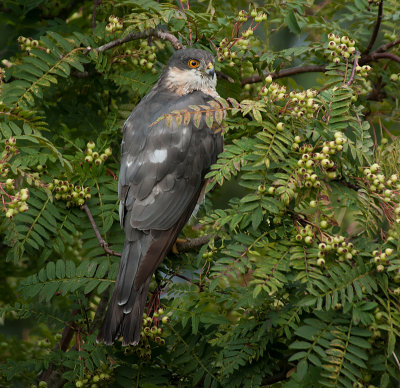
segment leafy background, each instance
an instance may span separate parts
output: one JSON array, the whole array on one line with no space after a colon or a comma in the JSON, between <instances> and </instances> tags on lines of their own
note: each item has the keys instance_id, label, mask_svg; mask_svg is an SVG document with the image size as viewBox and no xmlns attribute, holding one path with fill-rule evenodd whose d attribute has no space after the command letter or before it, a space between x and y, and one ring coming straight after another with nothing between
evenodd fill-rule
<instances>
[{"instance_id":1,"label":"leafy background","mask_svg":"<svg viewBox=\"0 0 400 388\"><path fill-rule=\"evenodd\" d=\"M1 386L152 387L391 387L399 384L398 337L400 326L399 299L399 158L398 57L400 8L397 1L267 1L256 4L220 0L160 3L146 0L104 1L4 0L0 7L0 56L2 60L0 92L0 193L4 211L0 218L1 247L0 364ZM210 126L224 116L225 150L211 170L208 196L197 217L185 228L178 255L171 253L157 272L152 283L143 341L136 348L108 347L94 343L114 279L124 238L118 220L117 181L122 122L151 87L174 49L192 44L213 52L217 60L219 104L200 108ZM160 120L195 120L196 113L188 110ZM101 247L88 214L89 210L107 248ZM29 200L21 192L28 188Z\"/></svg>"}]
</instances>

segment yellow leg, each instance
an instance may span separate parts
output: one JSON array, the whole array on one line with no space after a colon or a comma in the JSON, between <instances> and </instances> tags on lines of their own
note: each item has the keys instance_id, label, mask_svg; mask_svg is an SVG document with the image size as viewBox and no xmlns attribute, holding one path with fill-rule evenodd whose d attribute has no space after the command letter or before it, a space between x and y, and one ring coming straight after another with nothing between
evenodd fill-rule
<instances>
[{"instance_id":1,"label":"yellow leg","mask_svg":"<svg viewBox=\"0 0 400 388\"><path fill-rule=\"evenodd\" d=\"M179 254L179 251L177 247L177 244L186 242L187 240L185 239L177 238L171 250L173 254Z\"/></svg>"}]
</instances>

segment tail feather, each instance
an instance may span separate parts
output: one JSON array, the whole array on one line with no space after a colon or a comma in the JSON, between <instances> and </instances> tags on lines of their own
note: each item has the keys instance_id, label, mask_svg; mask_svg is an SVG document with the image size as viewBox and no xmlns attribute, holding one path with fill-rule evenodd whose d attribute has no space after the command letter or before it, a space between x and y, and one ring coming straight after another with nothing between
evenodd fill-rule
<instances>
[{"instance_id":1,"label":"tail feather","mask_svg":"<svg viewBox=\"0 0 400 388\"><path fill-rule=\"evenodd\" d=\"M103 342L108 345L113 344L115 339L122 335L124 345L133 344L139 342L142 323L142 318L148 290L149 281L142 285L139 290L135 290L133 285L134 279L141 257L141 245L139 241L130 242L126 241L124 247L122 254L120 266L113 293L101 328L96 341Z\"/></svg>"},{"instance_id":2,"label":"tail feather","mask_svg":"<svg viewBox=\"0 0 400 388\"><path fill-rule=\"evenodd\" d=\"M140 339L142 324L143 314L149 287L150 277L144 286L142 288L136 295L133 306L129 314L125 314L124 318L121 325L121 334L123 338L122 346L131 345L137 345Z\"/></svg>"}]
</instances>

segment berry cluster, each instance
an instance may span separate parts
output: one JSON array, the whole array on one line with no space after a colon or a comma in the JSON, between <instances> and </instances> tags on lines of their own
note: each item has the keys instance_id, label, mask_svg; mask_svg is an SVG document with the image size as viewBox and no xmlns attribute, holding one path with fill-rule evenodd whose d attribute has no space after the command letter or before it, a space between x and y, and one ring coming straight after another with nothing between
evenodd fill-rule
<instances>
[{"instance_id":1,"label":"berry cluster","mask_svg":"<svg viewBox=\"0 0 400 388\"><path fill-rule=\"evenodd\" d=\"M311 118L313 117L315 111L319 110L319 104L314 100L318 93L316 90L310 89L301 92L291 91L288 95L286 87L273 82L271 84L272 78L269 74L265 79L266 84L270 86L265 85L260 91L260 95L265 96L270 96L270 99L279 101L288 100L285 106L285 110L290 112L292 116Z\"/></svg>"},{"instance_id":2,"label":"berry cluster","mask_svg":"<svg viewBox=\"0 0 400 388\"><path fill-rule=\"evenodd\" d=\"M254 21L257 23L261 23L260 22L268 20L267 19L267 14L266 14L261 11L257 11L257 9L253 9L250 14L253 19L254 17Z\"/></svg>"},{"instance_id":3,"label":"berry cluster","mask_svg":"<svg viewBox=\"0 0 400 388\"><path fill-rule=\"evenodd\" d=\"M19 213L26 212L29 208L26 202L29 197L29 191L26 187L12 196L8 194L7 195L11 202L6 203L2 203L8 207L4 207L6 217L10 219L14 216ZM8 190L14 189L15 180L8 178L5 183Z\"/></svg>"},{"instance_id":4,"label":"berry cluster","mask_svg":"<svg viewBox=\"0 0 400 388\"><path fill-rule=\"evenodd\" d=\"M167 316L163 316L165 313L165 309L160 308L154 312L152 317L148 316L145 312L143 315L143 326L141 334L144 339L146 337L153 340L161 345L165 345L165 340L160 337L162 333L162 328L157 327L157 323L161 317L161 322L165 324L169 322L170 318Z\"/></svg>"},{"instance_id":5,"label":"berry cluster","mask_svg":"<svg viewBox=\"0 0 400 388\"><path fill-rule=\"evenodd\" d=\"M380 165L376 163L367 168L366 167L363 171L364 176L367 178L369 185L369 189L371 192L383 195L383 199L385 202L389 202L393 200L395 196L393 189L395 188L400 191L400 183L396 183L400 180L397 174L393 174L388 180L385 176L381 171ZM400 214L400 209L396 211L396 215Z\"/></svg>"},{"instance_id":6,"label":"berry cluster","mask_svg":"<svg viewBox=\"0 0 400 388\"><path fill-rule=\"evenodd\" d=\"M236 26L238 32L240 27L242 23L246 22L249 18L253 18L257 24L252 27L252 23L247 29L242 32L240 37L234 38L229 39L225 38L219 43L219 47L217 49L217 58L219 62L226 60L230 61L229 65L232 67L236 66L234 61L237 57L238 52L232 51L232 47L236 45L239 51L245 51L249 46L250 41L249 40L253 35L255 29L260 22L267 20L267 15L261 11L256 10L258 9L254 9L249 13L244 10L239 11Z\"/></svg>"},{"instance_id":7,"label":"berry cluster","mask_svg":"<svg viewBox=\"0 0 400 388\"><path fill-rule=\"evenodd\" d=\"M371 66L367 65L363 65L365 66L356 66L356 73L362 77L366 78L369 74L372 69Z\"/></svg>"},{"instance_id":8,"label":"berry cluster","mask_svg":"<svg viewBox=\"0 0 400 388\"><path fill-rule=\"evenodd\" d=\"M87 143L87 147L86 152L87 156L85 158L85 162L92 164L93 160L96 165L101 165L108 157L112 155L112 149L108 148L101 154L94 150L96 146L96 144L92 141L91 141Z\"/></svg>"},{"instance_id":9,"label":"berry cluster","mask_svg":"<svg viewBox=\"0 0 400 388\"><path fill-rule=\"evenodd\" d=\"M6 154L14 154L18 152L16 145L16 139L13 137L8 138L10 139L5 139L5 153L3 154L3 158L9 155ZM0 168L2 167L0 163Z\"/></svg>"},{"instance_id":10,"label":"berry cluster","mask_svg":"<svg viewBox=\"0 0 400 388\"><path fill-rule=\"evenodd\" d=\"M125 56L132 57L132 63L136 66L140 65L143 69L145 67L149 70L153 69L155 65L156 61L156 56L155 52L157 47L153 45L148 45L147 41L141 41L140 45L141 49L133 52L129 49L125 51Z\"/></svg>"},{"instance_id":11,"label":"berry cluster","mask_svg":"<svg viewBox=\"0 0 400 388\"><path fill-rule=\"evenodd\" d=\"M105 387L109 387L110 381L112 377L113 369L105 364L101 364L101 367L92 373L85 374L84 378L76 381L74 385L78 388L84 388L88 387L93 388Z\"/></svg>"},{"instance_id":12,"label":"berry cluster","mask_svg":"<svg viewBox=\"0 0 400 388\"><path fill-rule=\"evenodd\" d=\"M395 82L400 80L400 73L396 74L391 74L390 79L391 81Z\"/></svg>"},{"instance_id":13,"label":"berry cluster","mask_svg":"<svg viewBox=\"0 0 400 388\"><path fill-rule=\"evenodd\" d=\"M311 225L308 224L304 227L299 227L298 232L298 233L295 238L297 242L303 241L308 245L309 245L313 244L314 240L314 233L313 229Z\"/></svg>"},{"instance_id":14,"label":"berry cluster","mask_svg":"<svg viewBox=\"0 0 400 388\"><path fill-rule=\"evenodd\" d=\"M65 180L54 179L48 186L49 190L53 190L56 192L55 197L56 200L62 200L66 202L66 207L77 206L82 206L85 202L91 198L90 192L90 188L77 185L75 185Z\"/></svg>"},{"instance_id":15,"label":"berry cluster","mask_svg":"<svg viewBox=\"0 0 400 388\"><path fill-rule=\"evenodd\" d=\"M136 347L126 347L124 350L125 355L133 354L131 353L135 352L140 358L151 358L151 346L149 342L151 340L162 346L165 345L165 339L161 337L163 333L163 329L157 326L157 325L160 320L163 324L167 324L170 320L169 316L164 315L166 310L160 308L156 312L155 310L152 317L145 313L144 312L143 317L143 325L141 333L140 345Z\"/></svg>"},{"instance_id":16,"label":"berry cluster","mask_svg":"<svg viewBox=\"0 0 400 388\"><path fill-rule=\"evenodd\" d=\"M379 272L383 272L390 256L393 254L394 250L391 248L387 248L383 251L376 250L372 251L373 257L371 261L372 262L377 265L376 266L376 270Z\"/></svg>"},{"instance_id":17,"label":"berry cluster","mask_svg":"<svg viewBox=\"0 0 400 388\"><path fill-rule=\"evenodd\" d=\"M19 36L17 40L18 43L21 50L29 52L31 49L39 46L39 41L35 40L30 37L29 38L21 36Z\"/></svg>"},{"instance_id":18,"label":"berry cluster","mask_svg":"<svg viewBox=\"0 0 400 388\"><path fill-rule=\"evenodd\" d=\"M206 260L209 263L213 262L213 258L215 250L210 250L212 251L206 251L202 254L202 258ZM260 194L264 193L265 191L265 187L264 185L260 185L258 190Z\"/></svg>"},{"instance_id":19,"label":"berry cluster","mask_svg":"<svg viewBox=\"0 0 400 388\"><path fill-rule=\"evenodd\" d=\"M335 155L337 151L342 151L347 140L341 132L336 132L334 135L335 140L329 141L325 141L322 146L321 152L312 153L313 149L312 145L306 144L300 146L301 138L298 136L295 137L295 141L292 147L293 150L298 151L304 155L298 161L298 167L297 171L300 176L305 179L304 186L308 188L319 188L321 184L314 168L319 165L326 172L326 176L330 179L335 179L337 176L335 169L334 171L335 163L330 159L330 155Z\"/></svg>"},{"instance_id":20,"label":"berry cluster","mask_svg":"<svg viewBox=\"0 0 400 388\"><path fill-rule=\"evenodd\" d=\"M238 21L241 22L246 22L250 16L253 18L256 23L259 23L263 21L267 20L267 16L265 13L258 11L256 10L258 9L253 9L250 14L250 15L244 10L239 11L238 16Z\"/></svg>"},{"instance_id":21,"label":"berry cluster","mask_svg":"<svg viewBox=\"0 0 400 388\"><path fill-rule=\"evenodd\" d=\"M333 254L338 257L338 261L343 261L350 260L359 253L354 247L352 243L345 241L345 236L335 236L323 235L321 241L318 246L318 254L317 265L321 267L325 267L325 260L327 256Z\"/></svg>"},{"instance_id":22,"label":"berry cluster","mask_svg":"<svg viewBox=\"0 0 400 388\"><path fill-rule=\"evenodd\" d=\"M300 117L312 118L315 111L319 110L319 104L315 102L315 98L318 92L312 89L307 89L306 91L298 92L293 91L289 93L289 105L293 106L291 113L294 116Z\"/></svg>"},{"instance_id":23,"label":"berry cluster","mask_svg":"<svg viewBox=\"0 0 400 388\"><path fill-rule=\"evenodd\" d=\"M106 26L106 31L111 33L117 31L122 30L123 28L123 24L122 20L117 17L113 15L111 15L108 20L109 20L109 22Z\"/></svg>"},{"instance_id":24,"label":"berry cluster","mask_svg":"<svg viewBox=\"0 0 400 388\"><path fill-rule=\"evenodd\" d=\"M328 47L330 51L329 56L333 63L338 64L341 62L341 57L347 60L356 52L355 41L347 36L341 36L331 33L327 35L329 40Z\"/></svg>"}]
</instances>

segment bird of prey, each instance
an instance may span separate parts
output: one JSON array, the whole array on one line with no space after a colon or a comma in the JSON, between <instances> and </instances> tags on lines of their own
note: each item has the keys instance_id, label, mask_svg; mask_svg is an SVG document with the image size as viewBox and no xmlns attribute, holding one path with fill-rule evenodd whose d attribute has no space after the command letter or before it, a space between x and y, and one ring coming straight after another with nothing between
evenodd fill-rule
<instances>
[{"instance_id":1,"label":"bird of prey","mask_svg":"<svg viewBox=\"0 0 400 388\"><path fill-rule=\"evenodd\" d=\"M112 297L97 340L109 344L122 336L122 345L135 345L139 342L142 325L142 319L151 277L175 242L181 230L189 219L198 202L200 196L204 193L205 175L223 148L223 139L219 131L207 127L204 116L199 125L194 125L192 114L190 122L173 120L167 125L165 120L157 120L162 116L177 110L191 110L191 105L203 105L217 97L213 55L203 50L197 49L182 49L172 55L156 84L134 109L124 124L121 148L121 163L119 179L120 221L125 233L125 241L118 273Z\"/></svg>"}]
</instances>

